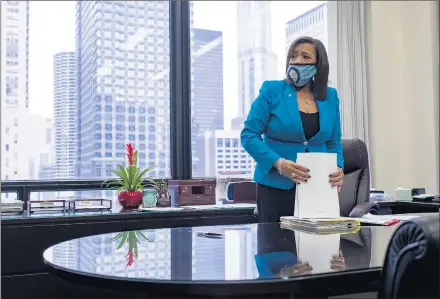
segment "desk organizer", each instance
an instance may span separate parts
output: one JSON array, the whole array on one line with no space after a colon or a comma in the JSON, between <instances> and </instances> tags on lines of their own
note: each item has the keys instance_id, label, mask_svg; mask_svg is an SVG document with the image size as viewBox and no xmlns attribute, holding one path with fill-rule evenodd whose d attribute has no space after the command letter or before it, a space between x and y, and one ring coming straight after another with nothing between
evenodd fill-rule
<instances>
[{"instance_id":1,"label":"desk organizer","mask_svg":"<svg viewBox=\"0 0 440 299\"><path fill-rule=\"evenodd\" d=\"M69 209L71 212L75 212L79 211L83 212L88 211L100 211L111 210L112 208L112 201L108 199L104 199L97 198L93 199L80 199L70 200L69 203Z\"/></svg>"},{"instance_id":2,"label":"desk organizer","mask_svg":"<svg viewBox=\"0 0 440 299\"><path fill-rule=\"evenodd\" d=\"M44 213L51 212L64 212L68 211L68 207L66 205L66 200L60 199L55 199L53 200L32 200L28 201L28 209L29 213L36 213L40 212Z\"/></svg>"}]
</instances>

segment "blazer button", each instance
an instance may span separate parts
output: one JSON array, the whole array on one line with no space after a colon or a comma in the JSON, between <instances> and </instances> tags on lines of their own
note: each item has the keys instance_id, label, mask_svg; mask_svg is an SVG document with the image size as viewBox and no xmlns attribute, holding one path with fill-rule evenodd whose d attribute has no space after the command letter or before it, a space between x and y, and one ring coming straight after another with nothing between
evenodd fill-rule
<instances>
[{"instance_id":1,"label":"blazer button","mask_svg":"<svg viewBox=\"0 0 440 299\"><path fill-rule=\"evenodd\" d=\"M302 143L305 145L308 145L308 142L306 141Z\"/></svg>"}]
</instances>

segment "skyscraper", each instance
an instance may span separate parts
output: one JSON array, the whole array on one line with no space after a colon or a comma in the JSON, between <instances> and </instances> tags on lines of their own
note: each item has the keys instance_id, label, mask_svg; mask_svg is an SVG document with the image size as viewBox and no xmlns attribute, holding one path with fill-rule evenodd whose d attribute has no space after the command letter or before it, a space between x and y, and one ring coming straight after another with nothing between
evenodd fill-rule
<instances>
[{"instance_id":1,"label":"skyscraper","mask_svg":"<svg viewBox=\"0 0 440 299\"><path fill-rule=\"evenodd\" d=\"M277 75L277 56L272 50L272 44L271 35L272 31L271 20L271 1L237 1L238 55L238 72L239 76L238 81L238 117L243 117L247 115L251 104L257 95L261 84L266 80L273 80Z\"/></svg>"},{"instance_id":2,"label":"skyscraper","mask_svg":"<svg viewBox=\"0 0 440 299\"><path fill-rule=\"evenodd\" d=\"M76 132L77 126L76 93L76 57L75 52L61 52L54 55L54 94L53 112L54 148L54 174L56 179L67 179L76 177L75 167L76 159Z\"/></svg>"},{"instance_id":3,"label":"skyscraper","mask_svg":"<svg viewBox=\"0 0 440 299\"><path fill-rule=\"evenodd\" d=\"M324 44L327 49L328 43L327 16L327 7L326 2L316 7L293 19L286 24L286 47L287 51L292 42L296 39L302 36L309 36L319 40Z\"/></svg>"},{"instance_id":4,"label":"skyscraper","mask_svg":"<svg viewBox=\"0 0 440 299\"><path fill-rule=\"evenodd\" d=\"M132 143L139 152L139 163L141 167L153 164L157 167L147 175L159 177L164 177L170 174L170 162L169 77L169 3L165 1L77 1L76 23L76 45L78 116L77 171L79 177L113 177L111 169L125 160L125 143Z\"/></svg>"},{"instance_id":5,"label":"skyscraper","mask_svg":"<svg viewBox=\"0 0 440 299\"><path fill-rule=\"evenodd\" d=\"M205 131L223 130L224 124L223 93L223 53L222 32L218 31L199 29L194 28L192 36L192 73L193 77L192 92L192 151L193 177L204 177L210 175L206 171L205 157L206 153L205 140Z\"/></svg>"},{"instance_id":6,"label":"skyscraper","mask_svg":"<svg viewBox=\"0 0 440 299\"><path fill-rule=\"evenodd\" d=\"M2 1L1 8L1 51L2 55L1 60L1 77L0 81L3 85L1 89L1 117L2 121L1 144L1 171L2 179L8 180L21 179L27 179L29 171L29 159L25 142L26 137L23 133L26 129L26 119L28 112L29 54L29 1Z\"/></svg>"}]
</instances>

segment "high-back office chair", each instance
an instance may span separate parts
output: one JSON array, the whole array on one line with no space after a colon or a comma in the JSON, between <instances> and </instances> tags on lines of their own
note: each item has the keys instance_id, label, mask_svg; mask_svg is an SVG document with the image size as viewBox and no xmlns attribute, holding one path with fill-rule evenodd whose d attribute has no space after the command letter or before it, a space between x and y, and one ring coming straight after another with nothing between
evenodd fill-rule
<instances>
[{"instance_id":1,"label":"high-back office chair","mask_svg":"<svg viewBox=\"0 0 440 299\"><path fill-rule=\"evenodd\" d=\"M437 215L422 217L405 222L399 227L395 231L389 243L382 271L382 286L378 296L379 299L400 298L440 298L439 285L439 238L440 240L439 213Z\"/></svg>"},{"instance_id":2,"label":"high-back office chair","mask_svg":"<svg viewBox=\"0 0 440 299\"><path fill-rule=\"evenodd\" d=\"M366 145L361 139L344 139L342 142L344 161L344 175L343 184L339 195L340 215L344 217L352 216L353 217L360 217L369 212L377 212L377 207L374 205L369 203L370 189L370 175L368 153Z\"/></svg>"},{"instance_id":3,"label":"high-back office chair","mask_svg":"<svg viewBox=\"0 0 440 299\"><path fill-rule=\"evenodd\" d=\"M370 177L368 153L366 145L361 139L344 139L342 141L344 160L344 182L339 195L340 211L340 215L344 217L360 217L369 212L372 213L377 213L377 205L369 203L370 183ZM256 208L253 215L258 215L258 211Z\"/></svg>"}]
</instances>

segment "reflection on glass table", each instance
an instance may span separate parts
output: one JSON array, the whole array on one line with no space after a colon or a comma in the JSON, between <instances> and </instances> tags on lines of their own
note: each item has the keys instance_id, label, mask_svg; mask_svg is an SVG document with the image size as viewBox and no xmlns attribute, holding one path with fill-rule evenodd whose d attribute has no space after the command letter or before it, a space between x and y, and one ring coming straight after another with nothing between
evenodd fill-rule
<instances>
[{"instance_id":1,"label":"reflection on glass table","mask_svg":"<svg viewBox=\"0 0 440 299\"><path fill-rule=\"evenodd\" d=\"M97 276L108 279L134 279L142 281L184 281L195 283L202 281L242 281L284 279L299 276L321 274L351 270L364 270L381 267L386 247L381 245L389 239L394 227L362 227L357 233L325 236L283 229L275 223L236 226L222 226L149 230L107 234L87 237L61 243L53 246L44 252L44 258L47 263L58 270L77 273L84 276ZM207 234L221 234L224 238L200 237Z\"/></svg>"}]
</instances>

